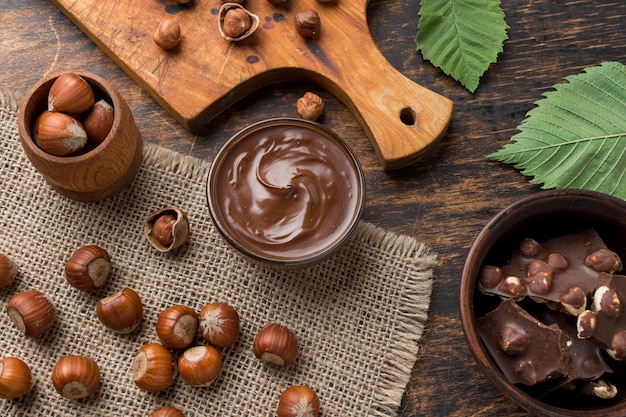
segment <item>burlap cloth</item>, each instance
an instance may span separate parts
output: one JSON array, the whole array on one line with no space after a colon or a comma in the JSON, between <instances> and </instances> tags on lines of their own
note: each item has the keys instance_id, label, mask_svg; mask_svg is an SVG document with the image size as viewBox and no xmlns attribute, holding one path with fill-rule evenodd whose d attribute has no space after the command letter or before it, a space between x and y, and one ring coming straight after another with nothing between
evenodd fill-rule
<instances>
[{"instance_id":1,"label":"burlap cloth","mask_svg":"<svg viewBox=\"0 0 626 417\"><path fill-rule=\"evenodd\" d=\"M300 271L280 272L261 268L245 261L227 247L213 228L204 199L208 162L174 153L146 142L143 165L134 181L121 194L100 203L77 203L54 193L29 163L19 143L16 114L19 100L0 88L0 250L12 257L22 268L14 284L0 291L2 310L12 295L31 288L47 294L59 312L53 328L38 339L27 339L19 333L4 312L0 312L0 356L18 356L30 365L38 383L28 395L16 400L0 400L0 416L145 416L157 406L172 404L184 410L187 416L273 417L281 391L292 384L311 384L321 399L322 416L395 416L417 355L429 305L435 254L414 238L390 233L362 220L355 237L342 252L320 265ZM236 344L222 351L224 364L219 377L210 387L190 388L179 377L169 390L154 395L140 390L133 383L131 372L134 353L144 343L158 341L155 330L156 316L167 306L182 303L199 310L209 301L225 301L239 311L243 326ZM64 354L86 354L98 362L103 379L97 392L84 400L67 400L58 395L51 384L51 370L56 361ZM95 293L83 293L69 286L64 277L64 263L75 249L86 244L97 244L109 250L114 268L106 286ZM172 254L160 254L143 237L143 224L149 213L166 205L175 205L188 212L192 233L187 244ZM94 313L97 300L126 286L135 289L143 299L145 313L142 328L129 335L120 335L103 328ZM258 361L250 349L255 333L263 324L276 321L290 326L298 336L301 348L297 362L284 369Z\"/></svg>"}]
</instances>

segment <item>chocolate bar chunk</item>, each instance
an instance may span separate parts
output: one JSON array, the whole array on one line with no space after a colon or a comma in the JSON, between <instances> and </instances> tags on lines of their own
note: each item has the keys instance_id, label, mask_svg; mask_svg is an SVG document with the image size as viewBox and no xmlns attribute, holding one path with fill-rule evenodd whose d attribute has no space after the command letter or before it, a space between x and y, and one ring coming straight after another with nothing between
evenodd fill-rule
<instances>
[{"instance_id":1,"label":"chocolate bar chunk","mask_svg":"<svg viewBox=\"0 0 626 417\"><path fill-rule=\"evenodd\" d=\"M579 377L573 364L569 349L573 342L572 338L567 335L556 325L546 325L542 323L523 309L513 300L504 300L496 309L477 319L477 327L479 335L485 346L505 376L512 382L531 386L546 381L553 381L558 378L563 379L563 384Z\"/></svg>"},{"instance_id":2,"label":"chocolate bar chunk","mask_svg":"<svg viewBox=\"0 0 626 417\"><path fill-rule=\"evenodd\" d=\"M582 339L577 337L577 326L576 317L556 311L544 308L535 308L531 313L547 325L556 325L566 334L571 337L572 341L570 348L570 354L579 379L590 380L596 380L606 373L612 373L612 370L606 362L602 354L603 349L600 345L589 339Z\"/></svg>"},{"instance_id":3,"label":"chocolate bar chunk","mask_svg":"<svg viewBox=\"0 0 626 417\"><path fill-rule=\"evenodd\" d=\"M610 251L594 229L588 229L581 232L552 239L541 244L530 238L523 240L508 262L503 267L487 266L483 267L479 279L479 288L486 294L518 299L528 296L538 300L551 302L564 306L570 314L576 315L583 311L587 300L586 296L594 291L599 273L604 272L612 273L622 268L621 261L615 252Z\"/></svg>"},{"instance_id":4,"label":"chocolate bar chunk","mask_svg":"<svg viewBox=\"0 0 626 417\"><path fill-rule=\"evenodd\" d=\"M626 360L626 314L624 310L626 301L626 276L606 273L601 273L598 278L591 308L580 315L577 321L577 327L579 338L592 338L601 344L614 359L622 361Z\"/></svg>"}]
</instances>

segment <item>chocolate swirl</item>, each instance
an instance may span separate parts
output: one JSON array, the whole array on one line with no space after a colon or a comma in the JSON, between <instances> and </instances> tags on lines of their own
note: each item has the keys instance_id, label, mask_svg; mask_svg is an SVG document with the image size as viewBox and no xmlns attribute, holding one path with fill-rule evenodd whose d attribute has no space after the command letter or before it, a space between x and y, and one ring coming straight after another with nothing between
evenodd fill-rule
<instances>
[{"instance_id":1,"label":"chocolate swirl","mask_svg":"<svg viewBox=\"0 0 626 417\"><path fill-rule=\"evenodd\" d=\"M224 158L216 184L217 205L231 234L236 234L243 245L253 251L259 251L272 257L287 258L318 253L332 245L352 223L359 206L359 177L355 167L346 152L333 141L320 133L299 127L275 126L270 128L255 131L233 145Z\"/></svg>"}]
</instances>

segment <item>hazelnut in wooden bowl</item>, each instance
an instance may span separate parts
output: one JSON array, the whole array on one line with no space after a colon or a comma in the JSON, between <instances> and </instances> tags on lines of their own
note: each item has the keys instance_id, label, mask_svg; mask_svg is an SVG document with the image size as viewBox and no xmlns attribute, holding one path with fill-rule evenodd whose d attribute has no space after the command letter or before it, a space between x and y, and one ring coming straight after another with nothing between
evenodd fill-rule
<instances>
[{"instance_id":1,"label":"hazelnut in wooden bowl","mask_svg":"<svg viewBox=\"0 0 626 417\"><path fill-rule=\"evenodd\" d=\"M209 175L207 189L209 211L216 228L229 244L247 257L266 266L277 268L301 268L323 261L341 248L354 232L362 213L365 197L364 176L358 160L346 144L330 130L315 122L292 118L277 118L256 123L235 134L221 149L212 164Z\"/></svg>"},{"instance_id":2,"label":"hazelnut in wooden bowl","mask_svg":"<svg viewBox=\"0 0 626 417\"><path fill-rule=\"evenodd\" d=\"M512 204L493 217L479 234L470 249L462 272L459 295L460 318L467 343L479 367L500 392L531 414L546 417L614 417L626 415L626 275L622 261L626 259L626 201L596 192L581 190L552 190L535 193Z\"/></svg>"},{"instance_id":3,"label":"hazelnut in wooden bowl","mask_svg":"<svg viewBox=\"0 0 626 417\"><path fill-rule=\"evenodd\" d=\"M122 96L108 81L94 74L83 72L65 72L47 77L33 86L23 99L19 107L18 126L22 146L29 160L50 186L63 196L79 201L89 202L103 200L117 193L133 180L142 162L142 142L131 111Z\"/></svg>"}]
</instances>

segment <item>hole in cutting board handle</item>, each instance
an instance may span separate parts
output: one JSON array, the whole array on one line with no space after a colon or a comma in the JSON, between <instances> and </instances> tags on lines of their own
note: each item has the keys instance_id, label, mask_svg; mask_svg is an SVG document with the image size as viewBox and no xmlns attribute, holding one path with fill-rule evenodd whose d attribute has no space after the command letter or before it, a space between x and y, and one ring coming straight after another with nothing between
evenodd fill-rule
<instances>
[{"instance_id":1,"label":"hole in cutting board handle","mask_svg":"<svg viewBox=\"0 0 626 417\"><path fill-rule=\"evenodd\" d=\"M415 112L412 108L408 107L404 107L400 112L400 119L404 124L408 126L412 126L415 125L416 121L416 114Z\"/></svg>"}]
</instances>

